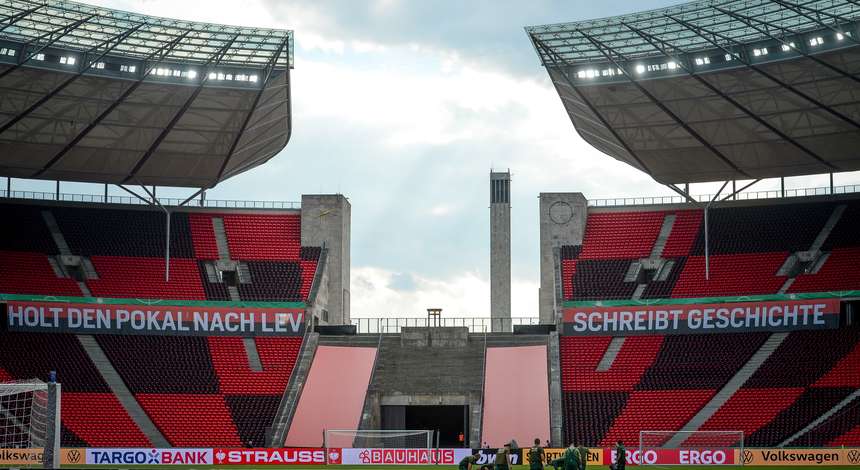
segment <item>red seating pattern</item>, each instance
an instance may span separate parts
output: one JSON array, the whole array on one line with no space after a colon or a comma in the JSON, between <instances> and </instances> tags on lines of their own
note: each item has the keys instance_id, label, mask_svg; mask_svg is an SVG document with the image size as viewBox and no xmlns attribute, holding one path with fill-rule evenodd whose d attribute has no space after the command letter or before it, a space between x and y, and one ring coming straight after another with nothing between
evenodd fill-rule
<instances>
[{"instance_id":1,"label":"red seating pattern","mask_svg":"<svg viewBox=\"0 0 860 470\"><path fill-rule=\"evenodd\" d=\"M240 447L244 446L223 396L211 394L139 394L135 397L171 445L179 447L194 447L207 446Z\"/></svg>"},{"instance_id":2,"label":"red seating pattern","mask_svg":"<svg viewBox=\"0 0 860 470\"><path fill-rule=\"evenodd\" d=\"M562 274L563 294L565 299L572 299L574 294L573 284L572 280L576 273L576 266L577 260L572 260L564 259L562 262Z\"/></svg>"},{"instance_id":3,"label":"red seating pattern","mask_svg":"<svg viewBox=\"0 0 860 470\"><path fill-rule=\"evenodd\" d=\"M255 337L257 350L263 367L262 371L257 372L250 369L242 339L235 337L209 337L208 343L213 365L217 374L221 392L227 394L260 395L281 395L286 387L296 361L301 344L301 338Z\"/></svg>"},{"instance_id":4,"label":"red seating pattern","mask_svg":"<svg viewBox=\"0 0 860 470\"><path fill-rule=\"evenodd\" d=\"M745 436L749 436L768 423L774 420L776 416L790 406L804 392L803 388L795 387L791 388L741 388L699 429L704 431L709 430L715 431L722 430L742 430ZM708 436L708 442L712 445L733 445L733 442L722 442L714 441L714 436ZM689 440L685 443L692 446L698 442Z\"/></svg>"},{"instance_id":5,"label":"red seating pattern","mask_svg":"<svg viewBox=\"0 0 860 470\"><path fill-rule=\"evenodd\" d=\"M664 258L682 257L688 255L698 235L703 219L703 211L699 209L681 210L674 212L676 217L669 236L664 247L662 254Z\"/></svg>"},{"instance_id":6,"label":"red seating pattern","mask_svg":"<svg viewBox=\"0 0 860 470\"><path fill-rule=\"evenodd\" d=\"M222 215L231 255L234 259L245 260L267 260L296 261L300 260L301 244L301 215L296 214L263 215L251 214L228 214Z\"/></svg>"},{"instance_id":7,"label":"red seating pattern","mask_svg":"<svg viewBox=\"0 0 860 470\"><path fill-rule=\"evenodd\" d=\"M638 442L640 430L671 430L680 429L714 396L715 390L650 390L631 392L625 408L615 419L600 444L604 446L611 446L618 440L628 443Z\"/></svg>"},{"instance_id":8,"label":"red seating pattern","mask_svg":"<svg viewBox=\"0 0 860 470\"><path fill-rule=\"evenodd\" d=\"M206 300L198 265L193 259L177 258L170 260L170 282L165 282L165 260L160 258L92 256L92 262L100 276L99 280L88 280L87 284L94 295L106 297L127 298L136 298Z\"/></svg>"},{"instance_id":9,"label":"red seating pattern","mask_svg":"<svg viewBox=\"0 0 860 470\"><path fill-rule=\"evenodd\" d=\"M851 352L840 360L832 369L813 384L816 387L847 387L860 388L860 344L857 344Z\"/></svg>"},{"instance_id":10,"label":"red seating pattern","mask_svg":"<svg viewBox=\"0 0 860 470\"><path fill-rule=\"evenodd\" d=\"M82 296L81 291L76 282L68 278L58 278L50 266L47 255L43 253L31 252L20 252L0 251L0 293L32 294L39 295Z\"/></svg>"},{"instance_id":11,"label":"red seating pattern","mask_svg":"<svg viewBox=\"0 0 860 470\"><path fill-rule=\"evenodd\" d=\"M638 384L646 370L654 363L663 343L663 336L640 336L627 338L615 359L610 370L601 372L595 371L611 340L611 337L560 337L561 349L562 387L563 391L631 391Z\"/></svg>"},{"instance_id":12,"label":"red seating pattern","mask_svg":"<svg viewBox=\"0 0 860 470\"><path fill-rule=\"evenodd\" d=\"M785 277L776 277L777 272L788 256L788 252L778 252L774 253L743 253L710 256L710 279L705 281L705 256L692 256L688 258L681 274L672 292L672 298L689 298L713 296L725 296L763 294L775 294L785 281Z\"/></svg>"},{"instance_id":13,"label":"red seating pattern","mask_svg":"<svg viewBox=\"0 0 860 470\"><path fill-rule=\"evenodd\" d=\"M579 256L580 259L596 259L635 258L648 257L662 225L665 213L661 212L602 212L589 214L585 231L582 251Z\"/></svg>"},{"instance_id":14,"label":"red seating pattern","mask_svg":"<svg viewBox=\"0 0 860 470\"><path fill-rule=\"evenodd\" d=\"M192 213L189 216L189 224L192 238L195 257L202 260L215 260L219 258L218 250L212 223L212 217L210 214Z\"/></svg>"},{"instance_id":15,"label":"red seating pattern","mask_svg":"<svg viewBox=\"0 0 860 470\"><path fill-rule=\"evenodd\" d=\"M111 393L95 393L63 392L62 397L61 411L63 424L76 435L90 445L96 447L146 447L152 445L146 437L128 415L115 396Z\"/></svg>"},{"instance_id":16,"label":"red seating pattern","mask_svg":"<svg viewBox=\"0 0 860 470\"><path fill-rule=\"evenodd\" d=\"M834 248L817 274L800 274L789 288L789 292L822 292L859 289L860 285L860 271L857 267L860 256L860 247Z\"/></svg>"},{"instance_id":17,"label":"red seating pattern","mask_svg":"<svg viewBox=\"0 0 860 470\"><path fill-rule=\"evenodd\" d=\"M860 445L860 423L853 428L849 431L842 435L827 443L828 446L837 447L841 447L856 446Z\"/></svg>"}]
</instances>

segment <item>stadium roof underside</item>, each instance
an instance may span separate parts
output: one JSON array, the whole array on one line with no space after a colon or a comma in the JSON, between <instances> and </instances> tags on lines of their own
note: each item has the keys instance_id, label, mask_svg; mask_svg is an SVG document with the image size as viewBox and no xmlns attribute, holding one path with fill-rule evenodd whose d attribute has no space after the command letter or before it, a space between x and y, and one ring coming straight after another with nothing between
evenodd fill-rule
<instances>
[{"instance_id":1,"label":"stadium roof underside","mask_svg":"<svg viewBox=\"0 0 860 470\"><path fill-rule=\"evenodd\" d=\"M753 179L860 170L860 0L733 0L696 2L622 16L579 22L525 28L579 134L598 150L644 171L663 184Z\"/></svg>"},{"instance_id":2,"label":"stadium roof underside","mask_svg":"<svg viewBox=\"0 0 860 470\"><path fill-rule=\"evenodd\" d=\"M219 25L153 17L60 0L0 0L0 175L25 178L206 188L267 161L285 147L291 134L290 70L293 65L293 31Z\"/></svg>"}]
</instances>

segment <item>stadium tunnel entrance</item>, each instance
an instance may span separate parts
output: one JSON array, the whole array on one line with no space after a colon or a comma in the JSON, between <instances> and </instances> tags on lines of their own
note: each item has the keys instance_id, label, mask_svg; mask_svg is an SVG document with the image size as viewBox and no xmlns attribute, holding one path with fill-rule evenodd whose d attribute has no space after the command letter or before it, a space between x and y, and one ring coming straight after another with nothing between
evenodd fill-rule
<instances>
[{"instance_id":1,"label":"stadium tunnel entrance","mask_svg":"<svg viewBox=\"0 0 860 470\"><path fill-rule=\"evenodd\" d=\"M430 430L438 432L438 443L441 448L466 447L469 441L469 406L463 405L421 405L419 406L381 406L381 424L383 430ZM437 442L433 442L434 447Z\"/></svg>"}]
</instances>

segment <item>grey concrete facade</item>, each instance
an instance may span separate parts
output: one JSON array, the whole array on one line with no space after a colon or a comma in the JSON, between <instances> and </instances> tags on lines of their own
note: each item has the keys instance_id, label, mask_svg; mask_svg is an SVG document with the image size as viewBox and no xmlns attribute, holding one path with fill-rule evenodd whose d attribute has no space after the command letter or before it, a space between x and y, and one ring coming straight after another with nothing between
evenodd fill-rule
<instances>
[{"instance_id":1,"label":"grey concrete facade","mask_svg":"<svg viewBox=\"0 0 860 470\"><path fill-rule=\"evenodd\" d=\"M491 306L490 310L492 319L511 319L511 252L510 193L510 171L507 172L490 172L490 284ZM502 325L508 326L510 321L492 321L492 331L503 331Z\"/></svg>"},{"instance_id":2,"label":"grey concrete facade","mask_svg":"<svg viewBox=\"0 0 860 470\"><path fill-rule=\"evenodd\" d=\"M558 252L561 246L568 245L581 245L583 240L587 217L587 201L583 193L540 193L539 198L540 250L540 268L539 313L540 322L548 324L556 322L556 314L562 294L556 290L556 268Z\"/></svg>"},{"instance_id":3,"label":"grey concrete facade","mask_svg":"<svg viewBox=\"0 0 860 470\"><path fill-rule=\"evenodd\" d=\"M350 247L351 219L351 206L347 198L339 194L330 195L303 195L301 217L301 246L320 246L325 248L327 253L325 261L327 305L319 307L328 311L328 321L321 322L331 324L350 324L350 266L351 262Z\"/></svg>"}]
</instances>

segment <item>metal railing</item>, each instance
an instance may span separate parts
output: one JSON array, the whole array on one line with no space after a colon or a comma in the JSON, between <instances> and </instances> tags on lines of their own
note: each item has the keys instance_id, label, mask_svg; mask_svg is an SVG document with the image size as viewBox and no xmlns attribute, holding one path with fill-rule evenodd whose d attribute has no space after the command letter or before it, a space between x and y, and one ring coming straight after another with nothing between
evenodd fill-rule
<instances>
[{"instance_id":1,"label":"metal railing","mask_svg":"<svg viewBox=\"0 0 860 470\"><path fill-rule=\"evenodd\" d=\"M84 194L31 191L11 191L11 198L18 199L91 203L138 205L146 205L149 203L133 196L124 196L96 194ZM301 202L295 201L253 200L234 200L202 199L198 197L187 202L184 206L191 207L253 209L301 209ZM186 199L178 198L159 198L160 203L165 206L179 206ZM0 198L9 198L8 192L4 189L0 191Z\"/></svg>"},{"instance_id":2,"label":"metal railing","mask_svg":"<svg viewBox=\"0 0 860 470\"><path fill-rule=\"evenodd\" d=\"M772 199L826 195L856 193L860 192L860 185L844 185L832 187L832 192L830 187L799 188L781 190L745 191L738 193L732 200L745 200ZM588 199L588 207L603 207L649 205L680 204L689 202L679 194L669 196L639 197L620 198ZM690 196L697 201L705 203L711 201L715 195L708 194ZM721 198L729 194L729 192L722 194Z\"/></svg>"},{"instance_id":3,"label":"metal railing","mask_svg":"<svg viewBox=\"0 0 860 470\"><path fill-rule=\"evenodd\" d=\"M539 318L535 317L496 318L482 317L444 317L438 320L433 320L431 325L426 317L374 317L372 318L352 318L351 323L356 326L357 333L383 334L394 333L400 333L402 327L467 327L471 333L478 333L496 331L512 332L513 326L524 325L536 325L540 323Z\"/></svg>"}]
</instances>

